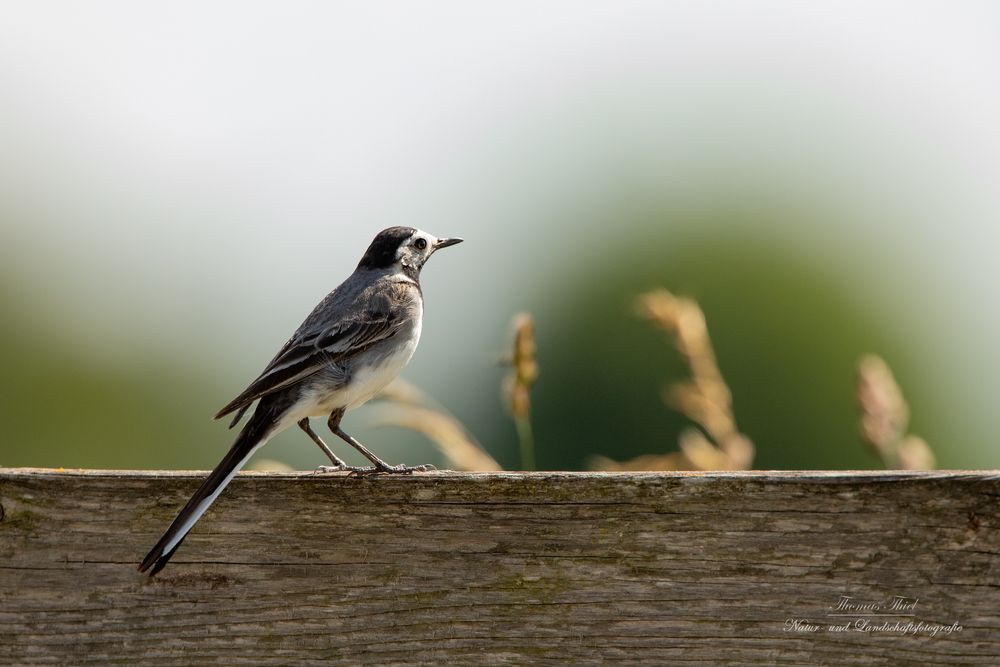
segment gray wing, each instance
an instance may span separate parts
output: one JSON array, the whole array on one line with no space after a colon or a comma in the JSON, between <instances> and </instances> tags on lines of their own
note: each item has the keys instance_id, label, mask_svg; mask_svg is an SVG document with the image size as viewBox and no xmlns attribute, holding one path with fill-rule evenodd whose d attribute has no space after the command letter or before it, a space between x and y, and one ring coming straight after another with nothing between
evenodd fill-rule
<instances>
[{"instance_id":1,"label":"gray wing","mask_svg":"<svg viewBox=\"0 0 1000 667\"><path fill-rule=\"evenodd\" d=\"M214 417L218 419L234 411L239 411L230 427L234 425L254 401L261 397L286 387L320 370L326 365L344 360L396 334L403 327L403 318L390 312L372 313L365 319L344 320L324 329L314 329L298 332L292 337L258 377L243 392L224 407Z\"/></svg>"}]
</instances>

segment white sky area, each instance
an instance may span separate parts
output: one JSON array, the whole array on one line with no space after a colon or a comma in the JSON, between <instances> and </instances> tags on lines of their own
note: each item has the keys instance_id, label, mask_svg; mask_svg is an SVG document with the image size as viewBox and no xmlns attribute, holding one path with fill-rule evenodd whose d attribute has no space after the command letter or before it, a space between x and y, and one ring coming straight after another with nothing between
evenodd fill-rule
<instances>
[{"instance_id":1,"label":"white sky area","mask_svg":"<svg viewBox=\"0 0 1000 667\"><path fill-rule=\"evenodd\" d=\"M441 236L464 236L469 242L434 258L423 275L428 304L423 343L407 375L434 389L449 384L432 367L482 369L527 295L588 266L580 261L628 234L604 220L616 197L608 175L629 173L631 192L646 198L690 198L707 174L776 194L803 192L851 211L834 225L809 220L772 234L815 251L853 277L876 307L895 308L915 323L914 337L947 335L957 388L992 413L991 392L969 392L969 383L995 389L1000 325L996 305L1000 157L1000 12L993 3L608 2L364 3L25 2L0 5L0 200L5 250L54 333L106 360L127 363L130 355L213 356L239 385L260 368L322 295L348 275L378 228L409 223Z\"/></svg>"}]
</instances>

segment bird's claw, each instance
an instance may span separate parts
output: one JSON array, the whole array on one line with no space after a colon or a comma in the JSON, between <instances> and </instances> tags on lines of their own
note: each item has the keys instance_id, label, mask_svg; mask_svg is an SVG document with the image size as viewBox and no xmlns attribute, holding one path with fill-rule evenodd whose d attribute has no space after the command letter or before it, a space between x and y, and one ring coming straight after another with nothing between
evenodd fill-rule
<instances>
[{"instance_id":1,"label":"bird's claw","mask_svg":"<svg viewBox=\"0 0 1000 667\"><path fill-rule=\"evenodd\" d=\"M425 464L414 466L407 466L403 464L392 466L387 464L367 466L351 466L344 464L339 465L322 465L317 467L313 474L322 474L340 472L348 472L350 476L358 476L362 477L383 474L411 474L415 472L424 472L438 470L433 464Z\"/></svg>"},{"instance_id":2,"label":"bird's claw","mask_svg":"<svg viewBox=\"0 0 1000 667\"><path fill-rule=\"evenodd\" d=\"M338 472L349 471L354 469L346 465L342 464L340 465L320 465L315 469L314 474L321 474Z\"/></svg>"},{"instance_id":3,"label":"bird's claw","mask_svg":"<svg viewBox=\"0 0 1000 667\"><path fill-rule=\"evenodd\" d=\"M415 472L424 472L437 470L435 466L430 464L425 464L414 466L408 466L401 464L394 466L386 464L363 467L346 467L351 471L349 475L362 477L383 474L411 474Z\"/></svg>"}]
</instances>

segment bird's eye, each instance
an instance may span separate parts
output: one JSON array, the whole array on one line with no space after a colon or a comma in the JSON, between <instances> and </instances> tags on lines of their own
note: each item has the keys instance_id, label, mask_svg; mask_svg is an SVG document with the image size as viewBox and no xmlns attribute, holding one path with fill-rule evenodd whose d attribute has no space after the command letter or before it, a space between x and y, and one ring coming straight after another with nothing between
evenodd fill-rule
<instances>
[{"instance_id":1,"label":"bird's eye","mask_svg":"<svg viewBox=\"0 0 1000 667\"><path fill-rule=\"evenodd\" d=\"M418 250L422 250L426 249L427 243L426 239L422 238L418 238L414 243L414 245Z\"/></svg>"}]
</instances>

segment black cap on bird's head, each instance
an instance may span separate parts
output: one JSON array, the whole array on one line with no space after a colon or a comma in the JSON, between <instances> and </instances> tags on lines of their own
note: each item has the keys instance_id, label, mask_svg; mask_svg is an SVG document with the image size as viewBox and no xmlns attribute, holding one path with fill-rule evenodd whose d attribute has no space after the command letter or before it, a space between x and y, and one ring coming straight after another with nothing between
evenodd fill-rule
<instances>
[{"instance_id":1,"label":"black cap on bird's head","mask_svg":"<svg viewBox=\"0 0 1000 667\"><path fill-rule=\"evenodd\" d=\"M397 266L407 272L418 273L426 261L436 250L462 242L462 238L439 238L415 228L398 226L382 230L373 240L358 265L358 269L371 270L387 270Z\"/></svg>"}]
</instances>

